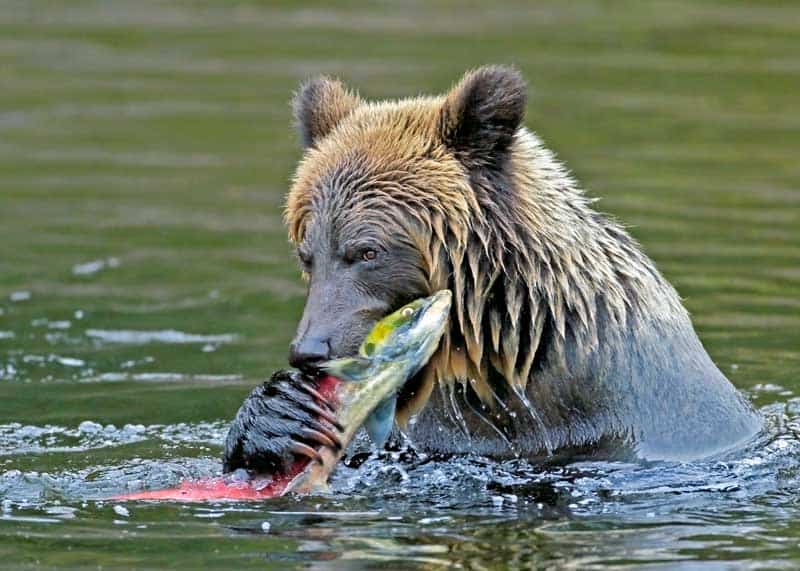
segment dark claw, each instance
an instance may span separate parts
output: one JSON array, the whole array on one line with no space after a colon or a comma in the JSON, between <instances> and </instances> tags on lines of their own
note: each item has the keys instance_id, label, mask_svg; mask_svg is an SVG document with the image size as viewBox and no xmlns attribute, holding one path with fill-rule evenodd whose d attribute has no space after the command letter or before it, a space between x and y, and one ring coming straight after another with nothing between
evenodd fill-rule
<instances>
[{"instance_id":1,"label":"dark claw","mask_svg":"<svg viewBox=\"0 0 800 571\"><path fill-rule=\"evenodd\" d=\"M299 431L298 436L307 440L316 442L324 446L338 450L340 450L342 446L338 437L332 432L332 431L320 428L321 429L316 430L308 428L304 428Z\"/></svg>"},{"instance_id":2,"label":"dark claw","mask_svg":"<svg viewBox=\"0 0 800 571\"><path fill-rule=\"evenodd\" d=\"M345 430L335 417L334 407L320 395L312 378L300 371L277 371L270 380L254 388L245 400L234 418L225 442L223 457L223 471L231 472L239 468L246 468L252 472L268 474L285 473L291 468L298 457L306 457L315 461L322 461L322 457L316 448L326 447L339 452L343 447L338 431Z\"/></svg>"},{"instance_id":3,"label":"dark claw","mask_svg":"<svg viewBox=\"0 0 800 571\"><path fill-rule=\"evenodd\" d=\"M344 431L344 427L340 424L336 418L332 413L328 411L323 409L319 406L314 403L302 403L301 407L313 414L315 414L327 421L340 431Z\"/></svg>"},{"instance_id":4,"label":"dark claw","mask_svg":"<svg viewBox=\"0 0 800 571\"><path fill-rule=\"evenodd\" d=\"M323 459L321 455L318 451L311 447L306 444L294 441L291 446L290 449L294 454L307 457L313 461L316 461L323 465Z\"/></svg>"},{"instance_id":5,"label":"dark claw","mask_svg":"<svg viewBox=\"0 0 800 571\"><path fill-rule=\"evenodd\" d=\"M332 412L334 411L333 406L312 386L308 383L303 383L299 386L314 398L316 402L326 407Z\"/></svg>"},{"instance_id":6,"label":"dark claw","mask_svg":"<svg viewBox=\"0 0 800 571\"><path fill-rule=\"evenodd\" d=\"M334 447L339 451L343 446L340 437L334 432L321 423L314 427L314 429L322 433L332 440L333 440L335 445Z\"/></svg>"}]
</instances>

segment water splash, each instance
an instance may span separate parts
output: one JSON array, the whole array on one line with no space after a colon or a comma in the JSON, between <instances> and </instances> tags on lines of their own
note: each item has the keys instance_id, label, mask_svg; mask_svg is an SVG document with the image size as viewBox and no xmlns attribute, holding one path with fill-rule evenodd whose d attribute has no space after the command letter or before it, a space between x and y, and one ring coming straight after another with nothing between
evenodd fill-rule
<instances>
[{"instance_id":1,"label":"water splash","mask_svg":"<svg viewBox=\"0 0 800 571\"><path fill-rule=\"evenodd\" d=\"M512 384L512 390L522 404L525 409L529 414L537 427L539 433L543 439L543 443L545 447L548 456L552 456L554 452L555 448L550 438L549 433L540 415L527 396L523 389L517 386Z\"/></svg>"},{"instance_id":2,"label":"water splash","mask_svg":"<svg viewBox=\"0 0 800 571\"><path fill-rule=\"evenodd\" d=\"M192 505L126 503L127 516L107 499L118 494L173 486L186 478L215 476L220 473L219 449L227 427L226 423L106 426L87 420L76 427L0 425L0 471L0 520L19 525L51 525L71 521L81 525L114 526L152 532L154 538L164 539L164 513L181 528L204 533L211 521L233 537L265 534L298 542L288 553L325 555L331 548L345 560L350 552L390 561L418 562L422 566L453 564L465 566L478 554L489 567L517 561L517 568L537 567L545 545L568 546L570 562L581 552L581 569L614 564L623 552L628 563L704 558L704 549L712 549L716 556L733 556L736 547L725 539L755 535L776 549L794 538L796 493L800 480L800 397L761 408L767 420L764 432L745 449L701 462L679 463L584 462L544 468L521 459L499 462L475 455L441 459L406 449L394 452L371 453L367 438L357 438L348 460L335 471L329 494L271 500L260 504L230 502ZM161 458L103 454L103 463L78 466L68 460L56 471L21 470L13 467L15 460L35 454L65 453L78 460L91 451L147 443L148 455ZM288 556L281 550L269 556Z\"/></svg>"},{"instance_id":3,"label":"water splash","mask_svg":"<svg viewBox=\"0 0 800 571\"><path fill-rule=\"evenodd\" d=\"M5 456L73 452L84 452L95 449L116 447L138 442L150 441L173 444L178 443L220 446L227 431L227 422L208 422L192 424L182 423L168 425L154 424L146 426L141 424L126 424L121 429L112 424L103 425L87 419L74 428L53 425L37 426L12 423L0 425L0 457Z\"/></svg>"}]
</instances>

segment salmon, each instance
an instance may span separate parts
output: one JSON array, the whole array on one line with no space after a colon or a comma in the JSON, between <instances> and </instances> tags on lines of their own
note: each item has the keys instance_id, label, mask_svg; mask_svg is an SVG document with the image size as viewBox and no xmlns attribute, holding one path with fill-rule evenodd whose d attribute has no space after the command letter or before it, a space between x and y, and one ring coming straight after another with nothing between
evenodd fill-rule
<instances>
[{"instance_id":1,"label":"salmon","mask_svg":"<svg viewBox=\"0 0 800 571\"><path fill-rule=\"evenodd\" d=\"M392 430L398 390L427 363L437 348L446 327L453 295L447 290L442 290L428 297L415 300L379 321L362 342L357 356L332 360L320 365L322 374L317 383L314 397L318 402L320 412L338 434L337 446L321 446L296 457L290 467L282 472L252 476L242 469L224 476L200 480L188 480L173 488L140 492L118 496L117 500L167 500L190 501L227 500L256 500L279 497L289 493L306 494L326 490L330 475L359 429L363 426L373 442L382 447Z\"/></svg>"}]
</instances>

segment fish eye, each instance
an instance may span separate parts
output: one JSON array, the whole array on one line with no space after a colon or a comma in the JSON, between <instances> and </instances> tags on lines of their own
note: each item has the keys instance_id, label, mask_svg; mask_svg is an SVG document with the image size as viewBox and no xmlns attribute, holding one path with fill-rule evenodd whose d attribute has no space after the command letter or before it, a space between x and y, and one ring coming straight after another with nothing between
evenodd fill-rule
<instances>
[{"instance_id":1,"label":"fish eye","mask_svg":"<svg viewBox=\"0 0 800 571\"><path fill-rule=\"evenodd\" d=\"M404 308L401 311L401 315L406 318L410 318L415 312L414 308L413 308L409 306Z\"/></svg>"}]
</instances>

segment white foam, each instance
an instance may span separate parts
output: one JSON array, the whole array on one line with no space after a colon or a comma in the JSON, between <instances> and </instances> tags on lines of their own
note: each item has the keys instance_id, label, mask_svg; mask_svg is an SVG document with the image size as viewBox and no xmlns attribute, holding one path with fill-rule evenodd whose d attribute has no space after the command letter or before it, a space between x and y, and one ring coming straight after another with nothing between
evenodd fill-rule
<instances>
[{"instance_id":1,"label":"white foam","mask_svg":"<svg viewBox=\"0 0 800 571\"><path fill-rule=\"evenodd\" d=\"M114 372L108 372L86 378L81 381L86 382L120 382L127 381L150 382L218 382L235 382L243 380L243 376L238 374L200 374L192 375L180 373L160 372L138 373Z\"/></svg>"},{"instance_id":2,"label":"white foam","mask_svg":"<svg viewBox=\"0 0 800 571\"><path fill-rule=\"evenodd\" d=\"M87 329L86 336L108 343L139 345L153 343L179 344L210 343L222 344L234 342L238 336L234 334L195 334L172 330L115 330Z\"/></svg>"},{"instance_id":3,"label":"white foam","mask_svg":"<svg viewBox=\"0 0 800 571\"><path fill-rule=\"evenodd\" d=\"M10 301L15 302L27 301L31 299L31 292L27 291L14 291L9 296Z\"/></svg>"},{"instance_id":4,"label":"white foam","mask_svg":"<svg viewBox=\"0 0 800 571\"><path fill-rule=\"evenodd\" d=\"M56 362L64 366L71 367L82 367L85 365L85 361L76 358L59 356L60 355L50 355L49 358L50 361Z\"/></svg>"},{"instance_id":5,"label":"white foam","mask_svg":"<svg viewBox=\"0 0 800 571\"><path fill-rule=\"evenodd\" d=\"M128 517L130 516L130 512L128 509L121 505L114 505L113 507L113 511L118 515L124 517Z\"/></svg>"},{"instance_id":6,"label":"white foam","mask_svg":"<svg viewBox=\"0 0 800 571\"><path fill-rule=\"evenodd\" d=\"M169 443L202 444L221 445L227 429L227 423L221 422L180 423L171 425L154 425L127 424L121 428L111 424L106 425L90 420L84 420L75 428L53 425L36 426L17 423L0 424L0 456L62 452L84 452L89 450L116 447L142 441L151 440Z\"/></svg>"},{"instance_id":7,"label":"white foam","mask_svg":"<svg viewBox=\"0 0 800 571\"><path fill-rule=\"evenodd\" d=\"M112 257L95 260L81 264L77 264L72 267L72 271L73 275L80 275L82 276L94 274L107 268L117 268L120 264L119 259Z\"/></svg>"}]
</instances>

